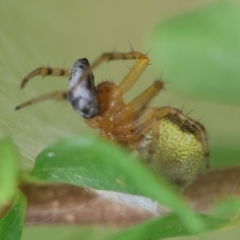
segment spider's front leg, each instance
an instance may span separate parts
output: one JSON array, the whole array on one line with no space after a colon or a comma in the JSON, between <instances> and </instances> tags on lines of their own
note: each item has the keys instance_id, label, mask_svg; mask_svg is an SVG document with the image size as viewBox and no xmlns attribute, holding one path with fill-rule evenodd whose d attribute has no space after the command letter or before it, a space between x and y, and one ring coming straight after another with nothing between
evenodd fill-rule
<instances>
[{"instance_id":1,"label":"spider's front leg","mask_svg":"<svg viewBox=\"0 0 240 240\"><path fill-rule=\"evenodd\" d=\"M105 53L103 54L93 62L86 72L81 76L75 84L70 90L70 92L73 92L74 90L93 70L94 69L103 62L107 61L106 62L114 60L138 60L121 82L118 87L119 93L119 94L123 94L127 92L135 83L144 71L148 65L149 63L149 58L144 54L139 52L133 51L132 52L126 53Z\"/></svg>"},{"instance_id":2,"label":"spider's front leg","mask_svg":"<svg viewBox=\"0 0 240 240\"><path fill-rule=\"evenodd\" d=\"M23 88L29 80L38 75L47 76L45 75L59 76L63 76L68 77L69 75L70 69L60 68L43 67L39 67L41 68L38 68L29 73L22 81L20 85L21 88Z\"/></svg>"},{"instance_id":3,"label":"spider's front leg","mask_svg":"<svg viewBox=\"0 0 240 240\"><path fill-rule=\"evenodd\" d=\"M41 95L35 98L33 98L27 101L22 103L14 108L16 109L14 110L18 110L31 105L36 103L51 99L59 100L68 99L68 93L65 91L57 91L53 92Z\"/></svg>"},{"instance_id":4,"label":"spider's front leg","mask_svg":"<svg viewBox=\"0 0 240 240\"><path fill-rule=\"evenodd\" d=\"M94 116L98 111L98 104L96 99L95 92L94 77L91 72L77 87L74 92L68 91L70 92L64 91L57 91L41 95L35 98L29 100L19 105L15 109L17 110L22 108L45 100L52 99L58 99L56 100L64 99L68 99L72 105L75 111L76 111L82 116L86 118L90 118ZM84 59L78 59L73 65L70 74L69 85L69 89L73 88L72 87L89 67L89 63L87 59L83 58ZM25 77L21 85L22 87L30 79L34 76L38 74L47 75L60 75L60 76L64 75L67 71L69 76L69 70L66 70L57 68L40 68L35 70Z\"/></svg>"},{"instance_id":5,"label":"spider's front leg","mask_svg":"<svg viewBox=\"0 0 240 240\"><path fill-rule=\"evenodd\" d=\"M29 73L22 81L20 85L21 88L23 88L29 80L33 78L35 76L40 75L44 76L48 75L57 76L69 76L69 69L59 68L43 67L39 67L41 68L38 68ZM35 98L33 98L15 107L15 110L18 110L36 103L50 99L62 100L63 99L68 99L68 93L65 91L56 91L41 95Z\"/></svg>"}]
</instances>

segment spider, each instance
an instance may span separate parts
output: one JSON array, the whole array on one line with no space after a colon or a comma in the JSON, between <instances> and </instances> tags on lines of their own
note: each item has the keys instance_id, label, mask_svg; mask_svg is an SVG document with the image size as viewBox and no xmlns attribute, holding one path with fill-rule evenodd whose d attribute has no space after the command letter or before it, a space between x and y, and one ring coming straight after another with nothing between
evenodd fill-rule
<instances>
[{"instance_id":1,"label":"spider","mask_svg":"<svg viewBox=\"0 0 240 240\"><path fill-rule=\"evenodd\" d=\"M25 102L15 108L20 109L38 102L49 99L68 99L75 111L83 117L87 125L92 128L98 128L100 131L100 136L108 139L132 150L132 155L139 157L144 162L150 166L155 172L164 176L172 183L180 187L185 186L193 180L200 170L201 161L205 158L207 169L209 166L209 153L206 132L203 126L198 122L192 119L181 111L175 108L167 106L157 108L149 107L149 103L164 87L163 81L157 80L143 92L128 103L125 103L123 99L124 94L130 90L145 70L149 64L149 58L145 54L136 51L132 51L127 53L104 53L99 57L90 65L86 58L78 59L73 65L71 69L67 69L44 67L37 68L26 76L21 83L21 89L32 78L37 75L42 75L69 76L69 82L68 91L57 91L42 95ZM92 70L102 63L119 59L128 60L136 60L135 64L118 85L109 81L104 81L95 86Z\"/></svg>"}]
</instances>

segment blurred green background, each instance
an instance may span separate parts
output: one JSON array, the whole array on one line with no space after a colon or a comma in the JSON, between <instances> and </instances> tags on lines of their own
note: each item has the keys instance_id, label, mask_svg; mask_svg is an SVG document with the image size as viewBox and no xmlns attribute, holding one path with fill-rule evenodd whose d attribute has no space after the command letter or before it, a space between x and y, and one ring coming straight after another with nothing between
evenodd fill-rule
<instances>
[{"instance_id":1,"label":"blurred green background","mask_svg":"<svg viewBox=\"0 0 240 240\"><path fill-rule=\"evenodd\" d=\"M159 22L173 16L179 15L217 1L204 0L140 1L136 0L132 1L79 1L75 0L63 1L51 0L47 1L13 0L6 1L0 0L0 67L1 71L0 106L0 137L10 135L17 145L21 154L21 164L23 168L30 168L37 154L47 145L61 138L77 134L93 133L97 135L97 131L89 129L84 123L80 116L75 113L67 102L48 101L16 112L13 108L20 103L37 95L55 90L66 89L68 80L63 78L47 77L43 78L37 77L31 81L23 91L19 89L20 80L32 70L40 66L70 67L77 58L87 57L91 62L102 53L108 51L128 52L131 48L130 43L136 51L148 52L152 63L131 92L127 94L126 99L130 99L142 91L161 75L166 82L167 91L163 91L153 102L153 106L159 106L170 105L180 109L184 106L184 112L193 111L190 116L195 119L201 121L208 131L210 148L219 147L230 150L240 148L240 128L239 124L240 114L240 106L227 104L220 101L207 101L205 97L196 99L189 97L191 93L184 95L183 92L177 90L164 68L158 63L157 54L158 48L154 34ZM134 62L117 61L102 65L94 72L97 83L104 79L110 79L118 83ZM72 234L78 232L77 228L59 228L57 233L56 229L44 228L31 228L25 228L23 239L52 239L71 239ZM235 228L223 232L212 233L204 239L211 239L216 236L220 239L226 239L227 235L237 236ZM87 234L93 230L84 229L82 234ZM190 237L185 239L199 239ZM231 1L239 4L240 1ZM227 85L232 83L226 80ZM99 230L102 234L105 230Z\"/></svg>"}]
</instances>

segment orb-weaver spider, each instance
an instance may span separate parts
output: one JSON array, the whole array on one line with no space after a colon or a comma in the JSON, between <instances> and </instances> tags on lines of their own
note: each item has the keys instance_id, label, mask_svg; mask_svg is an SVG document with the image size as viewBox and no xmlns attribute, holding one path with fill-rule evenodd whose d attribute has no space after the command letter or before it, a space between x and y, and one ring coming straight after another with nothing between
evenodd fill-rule
<instances>
[{"instance_id":1,"label":"orb-weaver spider","mask_svg":"<svg viewBox=\"0 0 240 240\"><path fill-rule=\"evenodd\" d=\"M207 168L209 165L209 154L206 133L204 127L199 123L190 118L179 110L168 106L157 108L148 107L149 103L163 87L163 81L157 80L148 88L130 102L126 104L123 99L123 95L129 91L147 67L149 63L149 59L145 54L134 51L127 53L105 53L95 60L91 66L86 58L79 59L73 65L71 70L58 68L41 67L33 71L24 78L21 84L22 89L33 76L42 75L70 76L68 91L60 91L49 93L27 101L16 107L16 109L20 109L26 106L48 99L69 99L74 110L84 118L87 125L93 128L99 128L101 136L128 147L133 150L133 154L139 157L151 166L155 171L164 175L171 182L179 186L183 186L189 183L199 172L201 161L205 156ZM108 81L103 81L95 87L92 70L105 61L117 60L119 59L135 59L136 63L118 85Z\"/></svg>"}]
</instances>

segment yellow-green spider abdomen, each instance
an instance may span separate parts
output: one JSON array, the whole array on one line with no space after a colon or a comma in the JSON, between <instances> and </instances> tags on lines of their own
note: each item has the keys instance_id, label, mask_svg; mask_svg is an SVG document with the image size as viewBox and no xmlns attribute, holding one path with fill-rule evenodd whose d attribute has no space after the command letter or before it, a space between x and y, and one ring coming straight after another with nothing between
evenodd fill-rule
<instances>
[{"instance_id":1,"label":"yellow-green spider abdomen","mask_svg":"<svg viewBox=\"0 0 240 240\"><path fill-rule=\"evenodd\" d=\"M196 176L200 172L201 163L204 157L204 149L200 138L200 134L196 128L190 125L188 121L183 121L174 115L170 115L159 120L159 137L157 145L151 154L150 145L153 139L151 130L148 130L142 138L133 154L136 155L150 166L153 171L164 176L169 181L175 185L182 187L188 185Z\"/></svg>"}]
</instances>

